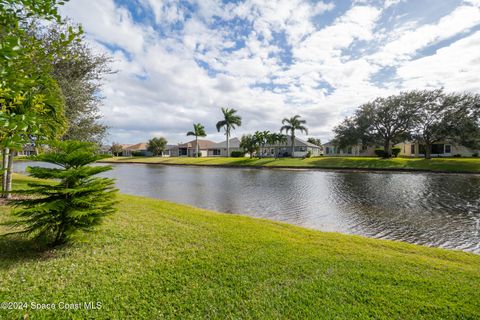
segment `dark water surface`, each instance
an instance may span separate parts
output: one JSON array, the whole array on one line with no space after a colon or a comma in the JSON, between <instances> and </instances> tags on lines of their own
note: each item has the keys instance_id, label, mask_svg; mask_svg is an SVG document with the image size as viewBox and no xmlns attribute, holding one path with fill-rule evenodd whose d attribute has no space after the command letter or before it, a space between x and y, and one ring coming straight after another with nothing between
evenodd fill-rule
<instances>
[{"instance_id":1,"label":"dark water surface","mask_svg":"<svg viewBox=\"0 0 480 320\"><path fill-rule=\"evenodd\" d=\"M131 164L113 164L115 169L102 175L117 179L117 187L124 193L152 197L223 212L246 214L252 216L281 221L325 231L331 231L404 241L412 243L456 249L480 253L480 175L456 174L347 172L292 170L263 170L243 168L220 168ZM20 162L15 164L16 171L21 172L32 163Z\"/></svg>"}]
</instances>

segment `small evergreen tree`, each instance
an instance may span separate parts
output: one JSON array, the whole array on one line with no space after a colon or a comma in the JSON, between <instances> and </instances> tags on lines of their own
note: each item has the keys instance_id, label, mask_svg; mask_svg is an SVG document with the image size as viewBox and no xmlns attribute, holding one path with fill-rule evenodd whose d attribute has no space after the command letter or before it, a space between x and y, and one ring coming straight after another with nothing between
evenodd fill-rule
<instances>
[{"instance_id":1,"label":"small evergreen tree","mask_svg":"<svg viewBox=\"0 0 480 320\"><path fill-rule=\"evenodd\" d=\"M97 154L95 145L89 142L69 141L63 141L54 144L49 152L36 156L35 160L56 164L57 168L33 167L28 167L27 170L32 177L43 179L55 179L56 183L51 183L42 181L29 183L29 189L15 192L33 197L11 200L18 209L14 210L14 215L22 219L9 224L15 227L23 227L20 232L47 240L47 244L56 245L67 242L74 233L79 230L89 231L93 226L100 224L103 217L116 211L115 206L116 202L115 198L117 190L114 186L114 179L94 177L93 176L112 169L112 166L88 166L103 157Z\"/></svg>"}]
</instances>

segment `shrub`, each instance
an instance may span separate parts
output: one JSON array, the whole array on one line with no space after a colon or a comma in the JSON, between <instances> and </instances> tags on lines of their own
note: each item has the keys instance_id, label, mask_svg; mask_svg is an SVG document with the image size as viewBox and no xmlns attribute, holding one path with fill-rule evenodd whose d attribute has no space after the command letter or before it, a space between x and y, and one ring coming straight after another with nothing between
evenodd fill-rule
<instances>
[{"instance_id":1,"label":"shrub","mask_svg":"<svg viewBox=\"0 0 480 320\"><path fill-rule=\"evenodd\" d=\"M457 154L453 155L453 157L458 158L462 157L461 154Z\"/></svg>"},{"instance_id":2,"label":"shrub","mask_svg":"<svg viewBox=\"0 0 480 320\"><path fill-rule=\"evenodd\" d=\"M472 157L477 157L480 155L478 154L480 153L476 152L472 154Z\"/></svg>"},{"instance_id":3,"label":"shrub","mask_svg":"<svg viewBox=\"0 0 480 320\"><path fill-rule=\"evenodd\" d=\"M397 157L401 151L401 148L399 147L393 147L392 149L392 153L393 157Z\"/></svg>"},{"instance_id":4,"label":"shrub","mask_svg":"<svg viewBox=\"0 0 480 320\"><path fill-rule=\"evenodd\" d=\"M313 155L312 154L311 150L309 150L306 155L306 156L304 157L309 158Z\"/></svg>"},{"instance_id":5,"label":"shrub","mask_svg":"<svg viewBox=\"0 0 480 320\"><path fill-rule=\"evenodd\" d=\"M34 197L22 198L12 201L16 208L21 208L14 211L14 215L22 219L8 224L14 227L22 227L22 232L40 239L44 239L48 244L55 245L67 242L73 234L79 230L89 231L93 226L100 224L103 217L116 211L114 206L116 193L113 179L92 177L98 174L112 169L112 166L88 166L103 157L96 153L96 148L92 143L75 141L62 141L53 145L50 152L33 157L36 160L51 163L59 166L54 168L34 167L28 167L27 171L33 177L43 179L54 179L51 184L43 181L29 183L30 189L14 192Z\"/></svg>"},{"instance_id":6,"label":"shrub","mask_svg":"<svg viewBox=\"0 0 480 320\"><path fill-rule=\"evenodd\" d=\"M145 153L140 151L133 151L132 154L132 156L136 156L137 157L141 156L145 156Z\"/></svg>"},{"instance_id":7,"label":"shrub","mask_svg":"<svg viewBox=\"0 0 480 320\"><path fill-rule=\"evenodd\" d=\"M242 151L232 151L231 153L231 157L244 157L245 155L246 154Z\"/></svg>"},{"instance_id":8,"label":"shrub","mask_svg":"<svg viewBox=\"0 0 480 320\"><path fill-rule=\"evenodd\" d=\"M385 156L385 152L383 148L376 148L374 151L377 156L379 157L383 157Z\"/></svg>"},{"instance_id":9,"label":"shrub","mask_svg":"<svg viewBox=\"0 0 480 320\"><path fill-rule=\"evenodd\" d=\"M196 151L195 153L194 151L193 156L196 157L201 157L202 156L202 152L198 152L198 156L197 155Z\"/></svg>"}]
</instances>

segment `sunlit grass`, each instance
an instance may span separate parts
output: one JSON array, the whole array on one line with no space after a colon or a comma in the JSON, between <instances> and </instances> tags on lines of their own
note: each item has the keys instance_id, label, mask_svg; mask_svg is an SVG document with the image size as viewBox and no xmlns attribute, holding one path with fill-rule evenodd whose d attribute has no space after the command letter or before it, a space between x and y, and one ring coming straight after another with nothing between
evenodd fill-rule
<instances>
[{"instance_id":1,"label":"sunlit grass","mask_svg":"<svg viewBox=\"0 0 480 320\"><path fill-rule=\"evenodd\" d=\"M78 236L74 244L52 250L43 250L20 238L0 238L0 301L51 303L100 301L103 307L99 310L0 310L0 319L18 319L27 314L33 319L128 319L190 318L243 319L247 318L270 319L338 318L419 319L478 319L480 315L480 255L419 246L403 243L314 231L290 225L236 215L223 214L158 200L122 195L120 199L119 212L111 217L92 234ZM9 208L0 206L0 222L10 219ZM16 187L25 185L26 179L16 176ZM7 230L0 226L0 235Z\"/></svg>"}]
</instances>

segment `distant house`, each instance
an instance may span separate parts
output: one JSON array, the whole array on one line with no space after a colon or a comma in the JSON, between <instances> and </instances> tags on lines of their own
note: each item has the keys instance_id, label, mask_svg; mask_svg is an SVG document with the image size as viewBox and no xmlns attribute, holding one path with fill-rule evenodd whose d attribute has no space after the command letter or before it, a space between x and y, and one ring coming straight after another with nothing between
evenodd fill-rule
<instances>
[{"instance_id":1,"label":"distant house","mask_svg":"<svg viewBox=\"0 0 480 320\"><path fill-rule=\"evenodd\" d=\"M292 157L291 136L286 136L286 142L282 143L273 144L273 145L268 144L260 148L259 156L266 157L277 157L275 158L284 157ZM295 137L294 150L293 157L300 158L307 156L307 155L310 152L311 157L320 156L322 151L322 147L316 145Z\"/></svg>"},{"instance_id":2,"label":"distant house","mask_svg":"<svg viewBox=\"0 0 480 320\"><path fill-rule=\"evenodd\" d=\"M136 143L138 144L122 145L123 152L122 150L122 155L125 156L152 156L153 154L149 151L147 149L147 143Z\"/></svg>"},{"instance_id":3,"label":"distant house","mask_svg":"<svg viewBox=\"0 0 480 320\"><path fill-rule=\"evenodd\" d=\"M341 148L332 141L323 144L323 155L326 156L376 156L375 151L376 147L372 146L367 146L359 144L343 148Z\"/></svg>"},{"instance_id":4,"label":"distant house","mask_svg":"<svg viewBox=\"0 0 480 320\"><path fill-rule=\"evenodd\" d=\"M450 157L454 156L459 155L463 157L471 157L475 155L480 153L480 151L472 149L456 144L450 142L444 141L445 142L436 143L432 145L431 154L432 157ZM408 157L425 157L425 145L415 142L407 141L396 145L396 146L401 148L399 156Z\"/></svg>"},{"instance_id":5,"label":"distant house","mask_svg":"<svg viewBox=\"0 0 480 320\"><path fill-rule=\"evenodd\" d=\"M223 142L216 143L209 148L208 151L208 155L209 157L213 157L217 156L220 157L224 157L228 156L227 154L226 141L221 141ZM240 146L240 140L237 138L233 138L229 140L229 149L230 155L232 151L243 151L243 150Z\"/></svg>"},{"instance_id":6,"label":"distant house","mask_svg":"<svg viewBox=\"0 0 480 320\"><path fill-rule=\"evenodd\" d=\"M170 156L175 157L194 157L196 152L197 140L193 140L186 143L182 143L175 146L170 149ZM198 140L199 149L199 153L201 157L205 157L209 155L208 154L209 149L213 149L216 143L212 141L208 140L202 140Z\"/></svg>"},{"instance_id":7,"label":"distant house","mask_svg":"<svg viewBox=\"0 0 480 320\"><path fill-rule=\"evenodd\" d=\"M34 145L30 143L29 144L25 144L21 150L17 152L17 156L32 156L37 154L37 149L36 151L35 145Z\"/></svg>"}]
</instances>

